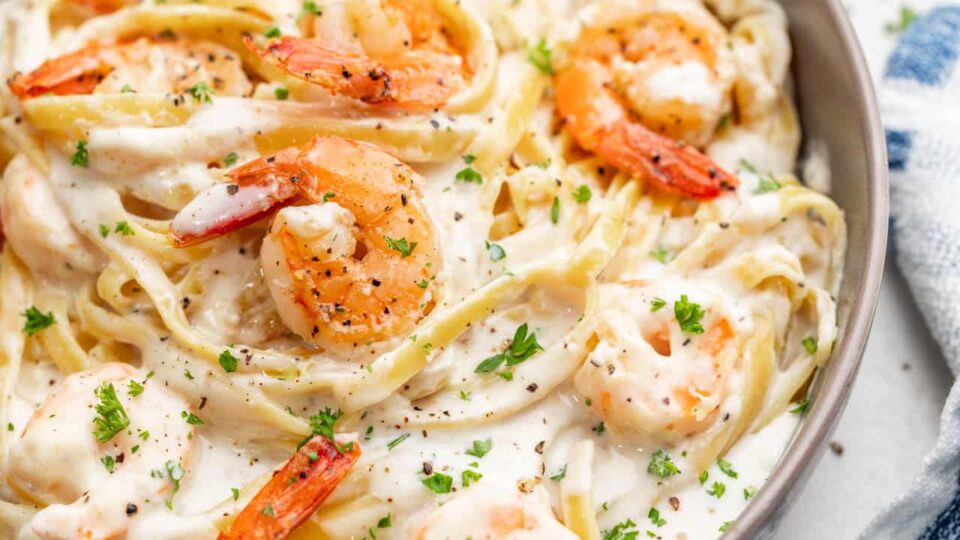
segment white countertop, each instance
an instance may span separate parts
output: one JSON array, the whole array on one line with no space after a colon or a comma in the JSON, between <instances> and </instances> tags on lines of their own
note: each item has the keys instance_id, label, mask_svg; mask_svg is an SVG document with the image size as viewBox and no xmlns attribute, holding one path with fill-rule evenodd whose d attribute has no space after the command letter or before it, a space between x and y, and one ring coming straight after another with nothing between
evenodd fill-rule
<instances>
[{"instance_id":1,"label":"white countertop","mask_svg":"<svg viewBox=\"0 0 960 540\"><path fill-rule=\"evenodd\" d=\"M939 415L953 380L937 345L930 336L891 254L888 258L877 313L864 358L847 407L831 440L842 446L842 454L828 449L802 489L802 493L783 519L777 538L787 540L819 538L843 540L855 538L872 518L894 498L910 486L927 452L933 448L938 431Z\"/></svg>"}]
</instances>

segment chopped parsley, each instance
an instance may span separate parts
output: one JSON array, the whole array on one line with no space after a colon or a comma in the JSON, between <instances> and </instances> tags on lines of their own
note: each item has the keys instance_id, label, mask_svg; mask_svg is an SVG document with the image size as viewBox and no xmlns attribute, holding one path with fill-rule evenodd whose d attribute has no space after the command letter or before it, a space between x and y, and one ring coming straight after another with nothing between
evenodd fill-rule
<instances>
[{"instance_id":1,"label":"chopped parsley","mask_svg":"<svg viewBox=\"0 0 960 540\"><path fill-rule=\"evenodd\" d=\"M678 475L682 473L677 466L673 463L669 454L664 449L658 449L652 456L647 469L648 473L653 474L661 479L665 479L673 475Z\"/></svg>"},{"instance_id":2,"label":"chopped parsley","mask_svg":"<svg viewBox=\"0 0 960 540\"><path fill-rule=\"evenodd\" d=\"M71 165L81 167L88 167L89 163L89 152L87 148L87 140L79 140L76 145L76 149L74 153L71 157Z\"/></svg>"},{"instance_id":3,"label":"chopped parsley","mask_svg":"<svg viewBox=\"0 0 960 540\"><path fill-rule=\"evenodd\" d=\"M12 433L15 429L15 427L13 423L12 422L8 422L7 426L7 430Z\"/></svg>"},{"instance_id":4,"label":"chopped parsley","mask_svg":"<svg viewBox=\"0 0 960 540\"><path fill-rule=\"evenodd\" d=\"M482 458L492 449L493 445L492 439L483 440L474 440L472 443L472 447L464 452L468 455L474 456L478 458Z\"/></svg>"},{"instance_id":5,"label":"chopped parsley","mask_svg":"<svg viewBox=\"0 0 960 540\"><path fill-rule=\"evenodd\" d=\"M761 177L756 190L755 191L756 194L761 194L776 191L782 188L782 184L780 184L772 174L768 174Z\"/></svg>"},{"instance_id":6,"label":"chopped parsley","mask_svg":"<svg viewBox=\"0 0 960 540\"><path fill-rule=\"evenodd\" d=\"M546 43L545 38L541 38L536 45L528 50L528 60L540 71L545 74L550 75L554 73L552 62L552 52Z\"/></svg>"},{"instance_id":7,"label":"chopped parsley","mask_svg":"<svg viewBox=\"0 0 960 540\"><path fill-rule=\"evenodd\" d=\"M187 411L182 411L181 416L188 424L193 425L201 425L205 423L199 417L192 413L188 413Z\"/></svg>"},{"instance_id":8,"label":"chopped parsley","mask_svg":"<svg viewBox=\"0 0 960 540\"><path fill-rule=\"evenodd\" d=\"M812 355L817 352L818 347L816 339L812 336L808 336L802 340L802 344L804 348L808 354Z\"/></svg>"},{"instance_id":9,"label":"chopped parsley","mask_svg":"<svg viewBox=\"0 0 960 540\"><path fill-rule=\"evenodd\" d=\"M481 174L472 167L472 163L476 160L475 156L467 154L462 158L467 167L463 168L455 175L455 181L458 182L482 184L483 182L483 178Z\"/></svg>"},{"instance_id":10,"label":"chopped parsley","mask_svg":"<svg viewBox=\"0 0 960 540\"><path fill-rule=\"evenodd\" d=\"M550 476L550 480L555 481L561 481L566 477L568 464L564 464L564 466L556 473Z\"/></svg>"},{"instance_id":11,"label":"chopped parsley","mask_svg":"<svg viewBox=\"0 0 960 540\"><path fill-rule=\"evenodd\" d=\"M190 380L194 380L195 379L191 372L190 373L189 369L185 369L184 372L184 377Z\"/></svg>"},{"instance_id":12,"label":"chopped parsley","mask_svg":"<svg viewBox=\"0 0 960 540\"><path fill-rule=\"evenodd\" d=\"M223 161L226 166L229 167L233 166L239 159L239 155L235 152L231 152L224 156Z\"/></svg>"},{"instance_id":13,"label":"chopped parsley","mask_svg":"<svg viewBox=\"0 0 960 540\"><path fill-rule=\"evenodd\" d=\"M452 477L441 473L433 473L433 474L421 480L422 484L428 489L437 494L445 494L450 493L452 486Z\"/></svg>"},{"instance_id":14,"label":"chopped parsley","mask_svg":"<svg viewBox=\"0 0 960 540\"><path fill-rule=\"evenodd\" d=\"M405 433L390 441L387 445L388 450L392 451L394 449L408 438L410 437L410 433Z\"/></svg>"},{"instance_id":15,"label":"chopped parsley","mask_svg":"<svg viewBox=\"0 0 960 540\"><path fill-rule=\"evenodd\" d=\"M528 334L528 325L525 323L518 327L510 344L505 351L484 360L475 368L475 373L488 373L493 372L500 367L504 363L508 366L515 366L527 360L538 352L543 350L542 346L537 342L536 335L532 333Z\"/></svg>"},{"instance_id":16,"label":"chopped parsley","mask_svg":"<svg viewBox=\"0 0 960 540\"><path fill-rule=\"evenodd\" d=\"M124 84L121 88L121 93L135 93L135 90L128 84Z\"/></svg>"},{"instance_id":17,"label":"chopped parsley","mask_svg":"<svg viewBox=\"0 0 960 540\"><path fill-rule=\"evenodd\" d=\"M576 202L582 204L586 203L590 201L592 197L592 193L588 185L584 184L580 184L571 194Z\"/></svg>"},{"instance_id":18,"label":"chopped parsley","mask_svg":"<svg viewBox=\"0 0 960 540\"><path fill-rule=\"evenodd\" d=\"M302 15L310 14L317 15L322 15L321 9L317 6L315 2L311 0L305 0L302 5Z\"/></svg>"},{"instance_id":19,"label":"chopped parsley","mask_svg":"<svg viewBox=\"0 0 960 540\"><path fill-rule=\"evenodd\" d=\"M792 408L791 408L789 412L795 414L802 415L808 411L809 405L809 399L805 397Z\"/></svg>"},{"instance_id":20,"label":"chopped parsley","mask_svg":"<svg viewBox=\"0 0 960 540\"><path fill-rule=\"evenodd\" d=\"M131 379L128 384L128 393L131 397L135 397L143 393L144 389L143 385L137 381Z\"/></svg>"},{"instance_id":21,"label":"chopped parsley","mask_svg":"<svg viewBox=\"0 0 960 540\"><path fill-rule=\"evenodd\" d=\"M666 249L659 245L657 248L649 253L650 257L659 262L663 264L667 263L669 254Z\"/></svg>"},{"instance_id":22,"label":"chopped parsley","mask_svg":"<svg viewBox=\"0 0 960 540\"><path fill-rule=\"evenodd\" d=\"M168 508L172 509L172 501L173 495L179 491L180 487L180 482L184 476L185 472L179 462L175 462L169 459L165 464L165 469L167 473L167 476L173 485L173 490L170 497L166 502Z\"/></svg>"},{"instance_id":23,"label":"chopped parsley","mask_svg":"<svg viewBox=\"0 0 960 540\"><path fill-rule=\"evenodd\" d=\"M107 238L110 232L110 228L108 225L104 224L100 224L99 227L99 231L101 235L103 238Z\"/></svg>"},{"instance_id":24,"label":"chopped parsley","mask_svg":"<svg viewBox=\"0 0 960 540\"><path fill-rule=\"evenodd\" d=\"M709 476L709 472L707 470L703 470L698 477L699 482L702 486L708 480Z\"/></svg>"},{"instance_id":25,"label":"chopped parsley","mask_svg":"<svg viewBox=\"0 0 960 540\"><path fill-rule=\"evenodd\" d=\"M887 33L894 34L902 33L908 28L917 20L918 16L917 12L909 6L901 6L898 20L886 24L885 29Z\"/></svg>"},{"instance_id":26,"label":"chopped parsley","mask_svg":"<svg viewBox=\"0 0 960 540\"><path fill-rule=\"evenodd\" d=\"M718 532L725 532L732 526L733 522L734 521L727 521L722 524L718 530L720 531Z\"/></svg>"},{"instance_id":27,"label":"chopped parsley","mask_svg":"<svg viewBox=\"0 0 960 540\"><path fill-rule=\"evenodd\" d=\"M273 508L272 503L269 503L261 509L261 514L265 516L272 517L270 518L275 517L274 509Z\"/></svg>"},{"instance_id":28,"label":"chopped parsley","mask_svg":"<svg viewBox=\"0 0 960 540\"><path fill-rule=\"evenodd\" d=\"M492 261L496 262L506 258L507 255L503 247L498 244L487 241L485 241L485 246L489 254Z\"/></svg>"},{"instance_id":29,"label":"chopped parsley","mask_svg":"<svg viewBox=\"0 0 960 540\"><path fill-rule=\"evenodd\" d=\"M95 408L97 415L94 419L96 427L93 433L99 442L109 441L118 433L128 427L131 422L117 396L116 391L112 383L103 383L94 391L99 401Z\"/></svg>"},{"instance_id":30,"label":"chopped parsley","mask_svg":"<svg viewBox=\"0 0 960 540\"><path fill-rule=\"evenodd\" d=\"M225 372L232 373L236 371L238 364L238 360L232 353L229 349L225 349L219 356L219 363Z\"/></svg>"},{"instance_id":31,"label":"chopped parsley","mask_svg":"<svg viewBox=\"0 0 960 540\"><path fill-rule=\"evenodd\" d=\"M212 97L215 93L213 89L209 85L204 82L200 82L195 84L188 89L188 93L199 103L212 103Z\"/></svg>"},{"instance_id":32,"label":"chopped parsley","mask_svg":"<svg viewBox=\"0 0 960 540\"><path fill-rule=\"evenodd\" d=\"M271 26L265 31L264 31L263 35L268 38L276 38L281 36L281 30L276 26Z\"/></svg>"},{"instance_id":33,"label":"chopped parsley","mask_svg":"<svg viewBox=\"0 0 960 540\"><path fill-rule=\"evenodd\" d=\"M602 540L636 540L636 539L640 532L636 530L636 525L631 519L627 519L624 521L619 523L609 530L602 531Z\"/></svg>"},{"instance_id":34,"label":"chopped parsley","mask_svg":"<svg viewBox=\"0 0 960 540\"><path fill-rule=\"evenodd\" d=\"M749 486L745 488L744 487L743 492L744 500L749 500L756 496L757 492L757 488L753 486Z\"/></svg>"},{"instance_id":35,"label":"chopped parsley","mask_svg":"<svg viewBox=\"0 0 960 540\"><path fill-rule=\"evenodd\" d=\"M499 372L497 375L503 379L507 381L512 381L514 377L514 375L513 371L509 370L504 370L506 371Z\"/></svg>"},{"instance_id":36,"label":"chopped parsley","mask_svg":"<svg viewBox=\"0 0 960 540\"><path fill-rule=\"evenodd\" d=\"M602 435L605 431L605 425L603 421L602 421L597 424L597 425L590 429L599 435Z\"/></svg>"},{"instance_id":37,"label":"chopped parsley","mask_svg":"<svg viewBox=\"0 0 960 540\"><path fill-rule=\"evenodd\" d=\"M648 517L653 525L657 527L661 527L667 523L665 519L661 517L659 510L652 506L648 512Z\"/></svg>"},{"instance_id":38,"label":"chopped parsley","mask_svg":"<svg viewBox=\"0 0 960 540\"><path fill-rule=\"evenodd\" d=\"M55 317L52 312L44 313L38 310L34 305L22 312L22 316L26 319L22 330L28 337L33 336L48 327L56 323Z\"/></svg>"},{"instance_id":39,"label":"chopped parsley","mask_svg":"<svg viewBox=\"0 0 960 540\"><path fill-rule=\"evenodd\" d=\"M114 457L109 455L105 455L100 460L108 472L113 473L115 467L116 461Z\"/></svg>"},{"instance_id":40,"label":"chopped parsley","mask_svg":"<svg viewBox=\"0 0 960 540\"><path fill-rule=\"evenodd\" d=\"M464 401L470 401L472 393L472 391L468 391L460 390L459 393L460 399Z\"/></svg>"},{"instance_id":41,"label":"chopped parsley","mask_svg":"<svg viewBox=\"0 0 960 540\"><path fill-rule=\"evenodd\" d=\"M416 284L418 288L425 289L428 287L429 283L426 279L422 279Z\"/></svg>"},{"instance_id":42,"label":"chopped parsley","mask_svg":"<svg viewBox=\"0 0 960 540\"><path fill-rule=\"evenodd\" d=\"M232 497L234 501L238 501L240 494L240 490L237 488L231 488Z\"/></svg>"},{"instance_id":43,"label":"chopped parsley","mask_svg":"<svg viewBox=\"0 0 960 540\"><path fill-rule=\"evenodd\" d=\"M689 302L687 295L681 295L680 300L676 301L674 305L674 313L677 320L682 331L695 334L702 334L704 329L700 322L705 313L702 310L699 304Z\"/></svg>"},{"instance_id":44,"label":"chopped parsley","mask_svg":"<svg viewBox=\"0 0 960 540\"><path fill-rule=\"evenodd\" d=\"M726 475L732 478L738 478L738 473L733 469L731 464L720 457L717 461L717 465L720 470Z\"/></svg>"},{"instance_id":45,"label":"chopped parsley","mask_svg":"<svg viewBox=\"0 0 960 540\"><path fill-rule=\"evenodd\" d=\"M379 519L377 524L377 528L383 529L384 528L388 528L392 527L392 517L389 512L387 515Z\"/></svg>"},{"instance_id":46,"label":"chopped parsley","mask_svg":"<svg viewBox=\"0 0 960 540\"><path fill-rule=\"evenodd\" d=\"M707 494L719 499L723 496L726 490L726 486L723 482L715 481L712 485L710 490L707 491Z\"/></svg>"},{"instance_id":47,"label":"chopped parsley","mask_svg":"<svg viewBox=\"0 0 960 540\"><path fill-rule=\"evenodd\" d=\"M134 232L126 221L118 221L115 226L114 232L119 233L124 236L131 236L135 234Z\"/></svg>"},{"instance_id":48,"label":"chopped parsley","mask_svg":"<svg viewBox=\"0 0 960 540\"><path fill-rule=\"evenodd\" d=\"M327 192L323 195L322 202L324 203L328 202L332 199L335 198L336 194L332 192Z\"/></svg>"},{"instance_id":49,"label":"chopped parsley","mask_svg":"<svg viewBox=\"0 0 960 540\"><path fill-rule=\"evenodd\" d=\"M328 407L309 418L310 426L313 434L321 436L335 443L334 434L334 430L335 424L342 415L342 411L338 410L335 412Z\"/></svg>"},{"instance_id":50,"label":"chopped parsley","mask_svg":"<svg viewBox=\"0 0 960 540\"><path fill-rule=\"evenodd\" d=\"M475 483L482 479L483 475L480 473L469 469L462 471L461 476L461 482L464 487L469 487L471 483Z\"/></svg>"},{"instance_id":51,"label":"chopped parsley","mask_svg":"<svg viewBox=\"0 0 960 540\"><path fill-rule=\"evenodd\" d=\"M410 256L419 243L415 242L409 243L406 238L394 239L384 235L384 239L391 250L399 252L401 254L401 258L405 258Z\"/></svg>"},{"instance_id":52,"label":"chopped parsley","mask_svg":"<svg viewBox=\"0 0 960 540\"><path fill-rule=\"evenodd\" d=\"M557 224L559 220L560 205L559 198L555 196L552 203L550 211L550 219L553 224Z\"/></svg>"},{"instance_id":53,"label":"chopped parsley","mask_svg":"<svg viewBox=\"0 0 960 540\"><path fill-rule=\"evenodd\" d=\"M651 312L656 312L663 308L666 304L666 302L663 298L656 297L651 300Z\"/></svg>"},{"instance_id":54,"label":"chopped parsley","mask_svg":"<svg viewBox=\"0 0 960 540\"><path fill-rule=\"evenodd\" d=\"M289 98L289 89L285 87L278 87L274 89L274 94L277 100L284 101Z\"/></svg>"}]
</instances>

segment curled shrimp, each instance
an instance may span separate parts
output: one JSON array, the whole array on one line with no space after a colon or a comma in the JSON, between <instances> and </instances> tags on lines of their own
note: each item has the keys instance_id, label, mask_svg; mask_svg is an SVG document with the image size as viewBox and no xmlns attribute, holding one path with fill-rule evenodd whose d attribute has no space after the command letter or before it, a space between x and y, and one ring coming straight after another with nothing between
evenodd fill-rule
<instances>
[{"instance_id":1,"label":"curled shrimp","mask_svg":"<svg viewBox=\"0 0 960 540\"><path fill-rule=\"evenodd\" d=\"M554 80L557 109L568 131L580 146L620 169L650 182L666 191L699 199L712 199L738 186L737 179L720 168L693 146L703 146L730 109L733 78L728 65L725 31L705 10L688 6L685 10L672 11L647 1L616 11L618 20L585 28L570 49L567 61L557 72Z\"/></svg>"},{"instance_id":2,"label":"curled shrimp","mask_svg":"<svg viewBox=\"0 0 960 540\"><path fill-rule=\"evenodd\" d=\"M562 525L554 515L548 501L540 489L528 494L519 493L515 487L508 488L482 483L463 491L437 508L432 508L410 519L404 537L413 540L439 540L451 538L464 538L513 540L547 538L557 540L577 540L577 535Z\"/></svg>"},{"instance_id":3,"label":"curled shrimp","mask_svg":"<svg viewBox=\"0 0 960 540\"><path fill-rule=\"evenodd\" d=\"M130 527L141 514L139 510L150 505L161 506L176 493L167 474L152 473L157 467L180 476L191 457L196 427L180 419L181 411L191 411L190 405L159 382L138 377L138 370L127 364L109 363L95 369L71 375L56 387L28 421L20 438L11 445L6 470L8 483L21 498L43 507L28 526L35 535L45 540L91 538L117 539L126 537ZM112 402L123 413L110 412L99 407ZM109 431L95 421L110 414ZM130 392L131 380L141 385L142 392Z\"/></svg>"},{"instance_id":4,"label":"curled shrimp","mask_svg":"<svg viewBox=\"0 0 960 540\"><path fill-rule=\"evenodd\" d=\"M229 232L276 212L261 249L261 264L270 291L284 324L307 341L329 349L344 349L396 337L412 329L431 301L432 280L442 267L434 225L422 201L419 186L422 181L415 171L392 155L368 143L335 137L316 137L302 147L289 148L238 167L227 174L231 184L218 184L202 193L178 214L171 227L175 243L187 245ZM307 204L281 208L296 202Z\"/></svg>"},{"instance_id":5,"label":"curled shrimp","mask_svg":"<svg viewBox=\"0 0 960 540\"><path fill-rule=\"evenodd\" d=\"M354 39L337 39L325 32L313 37L280 36L269 40L262 50L250 37L244 41L251 50L286 73L322 87L334 94L353 98L367 103L423 110L441 107L453 96L464 88L472 74L460 46L449 34L445 20L431 0L357 0L344 3L346 24L352 24Z\"/></svg>"},{"instance_id":6,"label":"curled shrimp","mask_svg":"<svg viewBox=\"0 0 960 540\"><path fill-rule=\"evenodd\" d=\"M74 52L48 60L31 73L18 73L7 82L15 96L23 100L48 94L63 95L83 95L97 93L119 93L128 92L166 94L178 94L186 92L199 83L204 83L218 95L247 95L251 90L251 84L243 70L241 60L237 54L215 43L182 38L155 40L143 38L131 42L108 45L93 44Z\"/></svg>"},{"instance_id":7,"label":"curled shrimp","mask_svg":"<svg viewBox=\"0 0 960 540\"><path fill-rule=\"evenodd\" d=\"M706 291L697 291L695 297L687 298L672 287L656 290L646 289L638 296L647 300L629 305L612 297L623 285L608 288L612 307L603 313L597 329L598 344L575 377L575 386L589 401L593 410L602 417L607 425L622 432L644 434L658 443L673 444L688 436L705 431L717 420L740 354L740 338L728 315L721 312L722 299ZM704 302L704 306L696 305L705 313L699 322L703 331L698 333L690 327L685 330L680 324L675 311L677 302ZM624 298L636 298L637 290L627 292Z\"/></svg>"}]
</instances>

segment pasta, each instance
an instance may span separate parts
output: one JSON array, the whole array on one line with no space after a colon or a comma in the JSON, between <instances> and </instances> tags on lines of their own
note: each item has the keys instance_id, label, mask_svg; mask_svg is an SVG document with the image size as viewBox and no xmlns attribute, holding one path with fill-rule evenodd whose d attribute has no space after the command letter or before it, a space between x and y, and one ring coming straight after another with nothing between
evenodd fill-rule
<instances>
[{"instance_id":1,"label":"pasta","mask_svg":"<svg viewBox=\"0 0 960 540\"><path fill-rule=\"evenodd\" d=\"M256 531L274 538L617 538L649 529L655 537L719 537L762 483L806 409L806 386L828 359L837 336L835 295L843 275L846 233L843 213L828 196L808 188L793 173L802 134L789 90L790 47L784 15L772 0L726 1L213 0L8 0L0 17L0 140L2 251L0 262L0 458L0 536L14 538L247 538ZM758 456L756 463L727 461L745 452Z\"/></svg>"}]
</instances>

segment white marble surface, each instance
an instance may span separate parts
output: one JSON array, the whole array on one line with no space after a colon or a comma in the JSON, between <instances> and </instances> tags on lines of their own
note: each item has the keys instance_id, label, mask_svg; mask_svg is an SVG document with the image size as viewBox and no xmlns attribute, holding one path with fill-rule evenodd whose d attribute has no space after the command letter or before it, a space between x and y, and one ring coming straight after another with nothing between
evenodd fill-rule
<instances>
[{"instance_id":1,"label":"white marble surface","mask_svg":"<svg viewBox=\"0 0 960 540\"><path fill-rule=\"evenodd\" d=\"M847 407L831 440L842 446L842 454L828 450L817 465L794 506L790 508L782 522L777 538L785 540L807 540L814 538L843 540L855 538L878 511L909 486L919 469L924 456L933 447L937 434L940 411L953 379L945 364L938 347L927 331L903 279L892 260L888 259L877 314L858 379L855 384Z\"/></svg>"}]
</instances>

